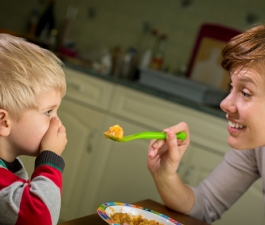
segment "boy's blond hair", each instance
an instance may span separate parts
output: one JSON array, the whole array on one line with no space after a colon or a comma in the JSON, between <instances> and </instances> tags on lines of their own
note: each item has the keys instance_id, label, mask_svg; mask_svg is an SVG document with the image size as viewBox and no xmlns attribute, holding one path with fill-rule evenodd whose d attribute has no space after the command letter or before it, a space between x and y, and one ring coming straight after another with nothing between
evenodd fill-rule
<instances>
[{"instance_id":1,"label":"boy's blond hair","mask_svg":"<svg viewBox=\"0 0 265 225\"><path fill-rule=\"evenodd\" d=\"M65 76L62 67L63 63L51 52L27 41L21 38L2 33L0 36L0 108L5 110L15 119L19 120L24 110L29 109L34 109L38 108L38 101L37 99L39 95L52 90L59 91L62 97L65 95L66 89L66 85Z\"/></svg>"}]
</instances>

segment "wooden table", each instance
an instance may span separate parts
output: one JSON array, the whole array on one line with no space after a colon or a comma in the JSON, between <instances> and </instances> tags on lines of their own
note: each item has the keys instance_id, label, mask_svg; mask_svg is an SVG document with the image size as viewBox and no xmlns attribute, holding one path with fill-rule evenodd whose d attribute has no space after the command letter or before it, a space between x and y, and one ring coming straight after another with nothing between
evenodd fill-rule
<instances>
[{"instance_id":1,"label":"wooden table","mask_svg":"<svg viewBox=\"0 0 265 225\"><path fill-rule=\"evenodd\" d=\"M166 215L185 225L210 225L206 223L198 220L189 216L173 211L161 204L152 200L148 199L146 200L145 200L133 203L133 204L148 208ZM106 225L107 223L96 213L91 215L90 215L76 219L69 221L60 223L57 225Z\"/></svg>"}]
</instances>

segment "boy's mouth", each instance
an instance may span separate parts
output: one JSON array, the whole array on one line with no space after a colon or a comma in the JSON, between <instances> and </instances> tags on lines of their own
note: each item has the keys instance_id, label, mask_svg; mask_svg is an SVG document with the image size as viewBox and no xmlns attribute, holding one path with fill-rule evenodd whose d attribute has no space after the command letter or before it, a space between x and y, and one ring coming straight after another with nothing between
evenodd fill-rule
<instances>
[{"instance_id":1,"label":"boy's mouth","mask_svg":"<svg viewBox=\"0 0 265 225\"><path fill-rule=\"evenodd\" d=\"M238 129L242 129L246 128L246 126L242 124L236 123L233 122L229 120L229 125L231 128Z\"/></svg>"}]
</instances>

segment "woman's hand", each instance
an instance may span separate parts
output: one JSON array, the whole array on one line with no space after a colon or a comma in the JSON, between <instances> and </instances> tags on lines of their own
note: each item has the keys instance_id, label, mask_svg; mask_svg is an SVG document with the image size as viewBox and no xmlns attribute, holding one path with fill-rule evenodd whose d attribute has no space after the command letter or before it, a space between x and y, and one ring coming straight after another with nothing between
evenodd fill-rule
<instances>
[{"instance_id":1,"label":"woman's hand","mask_svg":"<svg viewBox=\"0 0 265 225\"><path fill-rule=\"evenodd\" d=\"M189 145L190 141L190 135L188 126L185 122L181 122L181 123L163 130L167 135L166 140L151 140L148 150L148 168L152 175L166 176L170 176L175 174L179 166L180 161L185 151ZM177 139L175 134L182 131L186 131L187 136L186 140L182 141Z\"/></svg>"},{"instance_id":2,"label":"woman's hand","mask_svg":"<svg viewBox=\"0 0 265 225\"><path fill-rule=\"evenodd\" d=\"M167 136L166 140L159 140L151 141L148 151L148 167L154 179L156 186L161 198L166 206L174 210L179 212L186 213L191 209L195 201L195 197L193 192L191 188L183 183L180 177L176 172L178 168L183 155L188 147L190 143L190 134L188 126L184 121L174 126L164 129L164 132L166 132ZM182 131L185 131L187 135L186 140L182 141L177 139L175 134Z\"/></svg>"}]
</instances>

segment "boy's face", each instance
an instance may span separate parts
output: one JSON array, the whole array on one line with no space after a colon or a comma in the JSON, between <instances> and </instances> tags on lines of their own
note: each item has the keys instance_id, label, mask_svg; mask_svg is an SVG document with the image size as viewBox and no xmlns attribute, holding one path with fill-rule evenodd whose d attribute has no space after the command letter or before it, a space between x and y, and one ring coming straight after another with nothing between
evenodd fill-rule
<instances>
[{"instance_id":1,"label":"boy's face","mask_svg":"<svg viewBox=\"0 0 265 225\"><path fill-rule=\"evenodd\" d=\"M21 154L26 155L37 156L39 153L41 140L47 131L49 127L51 118L57 117L57 111L60 105L62 99L60 93L54 90L50 90L49 92L44 94L40 95L38 99L39 101L39 109L33 109L27 110L23 113L22 117L19 121L11 120L11 131L9 136L7 137L10 151L15 152L16 156Z\"/></svg>"},{"instance_id":2,"label":"boy's face","mask_svg":"<svg viewBox=\"0 0 265 225\"><path fill-rule=\"evenodd\" d=\"M251 68L249 69L243 69L239 71L235 71L231 76L231 87L230 94L221 102L221 106L222 110L226 112L226 116L229 121L228 130L229 133L228 142L230 146L236 149L249 149L265 145L265 140L264 136L265 128L265 76L256 70Z\"/></svg>"}]
</instances>

